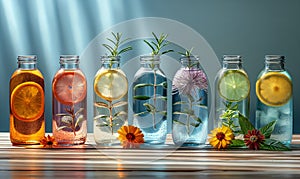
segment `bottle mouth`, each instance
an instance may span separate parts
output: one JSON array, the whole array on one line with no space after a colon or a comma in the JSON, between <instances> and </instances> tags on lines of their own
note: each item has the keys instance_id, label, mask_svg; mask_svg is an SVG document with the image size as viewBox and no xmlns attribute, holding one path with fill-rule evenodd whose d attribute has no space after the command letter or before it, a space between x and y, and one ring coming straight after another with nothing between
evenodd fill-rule
<instances>
[{"instance_id":1,"label":"bottle mouth","mask_svg":"<svg viewBox=\"0 0 300 179\"><path fill-rule=\"evenodd\" d=\"M79 63L79 56L77 55L60 55L60 64L71 63Z\"/></svg>"},{"instance_id":2,"label":"bottle mouth","mask_svg":"<svg viewBox=\"0 0 300 179\"><path fill-rule=\"evenodd\" d=\"M223 62L232 63L236 63L237 62L241 63L242 61L242 56L240 55L223 55Z\"/></svg>"},{"instance_id":3,"label":"bottle mouth","mask_svg":"<svg viewBox=\"0 0 300 179\"><path fill-rule=\"evenodd\" d=\"M284 62L285 60L285 56L279 55L266 55L265 58L265 62L272 63Z\"/></svg>"},{"instance_id":4,"label":"bottle mouth","mask_svg":"<svg viewBox=\"0 0 300 179\"><path fill-rule=\"evenodd\" d=\"M104 55L106 56L101 56L100 59L102 63L109 62L119 62L120 60L120 56L112 56Z\"/></svg>"},{"instance_id":5,"label":"bottle mouth","mask_svg":"<svg viewBox=\"0 0 300 179\"><path fill-rule=\"evenodd\" d=\"M17 59L18 59L18 62L22 62L26 63L26 62L30 63L38 61L37 60L37 56L35 55L19 55Z\"/></svg>"}]
</instances>

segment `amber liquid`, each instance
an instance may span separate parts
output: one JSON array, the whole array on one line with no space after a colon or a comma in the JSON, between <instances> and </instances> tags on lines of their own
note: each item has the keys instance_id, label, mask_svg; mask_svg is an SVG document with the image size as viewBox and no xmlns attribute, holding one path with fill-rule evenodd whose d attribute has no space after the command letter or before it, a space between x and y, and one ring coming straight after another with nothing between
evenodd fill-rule
<instances>
[{"instance_id":1,"label":"amber liquid","mask_svg":"<svg viewBox=\"0 0 300 179\"><path fill-rule=\"evenodd\" d=\"M15 116L13 115L11 103L12 95L13 90L21 84L25 82L34 82L40 85L44 92L44 79L40 71L36 69L30 70L17 69L12 75L10 81L10 139L13 145L30 144L39 144L41 139L45 136L45 126L44 111L43 114L37 119L28 121L19 119ZM44 100L40 102L44 103Z\"/></svg>"}]
</instances>

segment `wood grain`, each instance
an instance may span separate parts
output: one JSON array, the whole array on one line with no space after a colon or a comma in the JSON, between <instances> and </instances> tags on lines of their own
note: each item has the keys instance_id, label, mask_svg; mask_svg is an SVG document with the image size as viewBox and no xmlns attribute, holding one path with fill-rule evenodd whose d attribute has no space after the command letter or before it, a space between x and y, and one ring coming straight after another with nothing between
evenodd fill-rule
<instances>
[{"instance_id":1,"label":"wood grain","mask_svg":"<svg viewBox=\"0 0 300 179\"><path fill-rule=\"evenodd\" d=\"M268 178L270 177L281 178L300 178L300 136L295 134L292 144L292 150L283 152L275 151L227 150L218 151L210 148L209 146L188 148L178 148L172 144L169 136L166 145L162 146L143 146L139 149L123 149L119 146L113 147L99 147L95 145L92 134L88 134L88 139L86 145L80 146L55 148L51 149L39 148L39 146L12 146L10 142L8 133L0 133L0 170L1 178L7 177L12 178L28 177L49 178L64 178L68 177L85 178L92 178L96 177L107 178L113 177L122 178L146 178L161 177L182 178L187 177L191 178L201 176L205 178L236 178L248 176Z\"/></svg>"}]
</instances>

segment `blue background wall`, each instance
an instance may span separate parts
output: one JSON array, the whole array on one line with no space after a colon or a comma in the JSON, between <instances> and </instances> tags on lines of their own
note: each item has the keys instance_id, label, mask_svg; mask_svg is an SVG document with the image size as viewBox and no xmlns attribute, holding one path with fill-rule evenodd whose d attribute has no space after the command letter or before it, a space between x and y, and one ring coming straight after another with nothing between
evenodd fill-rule
<instances>
[{"instance_id":1,"label":"blue background wall","mask_svg":"<svg viewBox=\"0 0 300 179\"><path fill-rule=\"evenodd\" d=\"M300 63L299 59L300 41L300 1L296 0L225 0L154 0L148 1L134 0L5 0L0 0L0 96L1 102L0 106L1 118L0 131L9 131L9 82L10 76L17 66L16 61L17 55L28 54L36 54L38 58L38 67L44 73L46 88L46 131L51 132L51 84L54 74L58 68L58 59L60 54L77 54L81 56L94 38L117 24L138 18L159 17L174 20L191 28L203 37L213 50L216 56L220 59L223 54L241 54L244 58L244 68L248 72L251 83L251 120L253 120L255 105L255 86L256 76L263 67L264 54L281 54L286 56L286 66L293 78L294 86L294 133L300 133L300 97L299 93L300 87ZM81 63L82 68L86 73L90 88L88 102L92 104L91 93L93 76L99 66L85 59ZM89 132L92 132L92 115L89 111ZM212 68L218 69L218 65ZM101 43L98 50L102 48ZM98 59L90 59L94 61Z\"/></svg>"}]
</instances>

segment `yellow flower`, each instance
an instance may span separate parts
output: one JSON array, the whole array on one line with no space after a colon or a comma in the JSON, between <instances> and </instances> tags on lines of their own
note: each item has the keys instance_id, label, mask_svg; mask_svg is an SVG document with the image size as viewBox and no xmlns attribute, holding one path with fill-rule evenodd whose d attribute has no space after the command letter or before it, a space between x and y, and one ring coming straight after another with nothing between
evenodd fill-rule
<instances>
[{"instance_id":1,"label":"yellow flower","mask_svg":"<svg viewBox=\"0 0 300 179\"><path fill-rule=\"evenodd\" d=\"M223 126L219 128L216 128L210 132L212 133L208 135L210 137L208 141L214 148L222 149L220 148L227 148L228 145L231 144L231 140L235 139L234 138L234 135L232 131L229 127Z\"/></svg>"},{"instance_id":2,"label":"yellow flower","mask_svg":"<svg viewBox=\"0 0 300 179\"><path fill-rule=\"evenodd\" d=\"M123 147L124 148L138 148L141 143L144 143L144 136L141 130L138 128L134 126L130 126L131 125L127 126L122 126L118 131L119 136L118 139L120 140Z\"/></svg>"},{"instance_id":3,"label":"yellow flower","mask_svg":"<svg viewBox=\"0 0 300 179\"><path fill-rule=\"evenodd\" d=\"M40 144L43 145L44 148L51 148L58 145L58 143L53 136L48 135L47 138L45 135L42 140L41 138Z\"/></svg>"}]
</instances>

